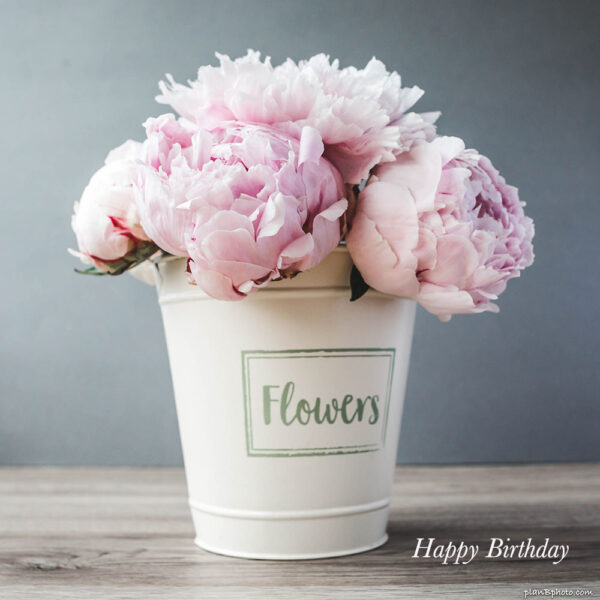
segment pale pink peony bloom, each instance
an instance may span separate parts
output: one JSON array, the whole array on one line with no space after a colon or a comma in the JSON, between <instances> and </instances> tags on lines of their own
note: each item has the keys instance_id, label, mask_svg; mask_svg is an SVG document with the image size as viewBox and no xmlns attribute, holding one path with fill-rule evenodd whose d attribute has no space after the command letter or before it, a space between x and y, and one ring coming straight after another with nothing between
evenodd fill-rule
<instances>
[{"instance_id":1,"label":"pale pink peony bloom","mask_svg":"<svg viewBox=\"0 0 600 600\"><path fill-rule=\"evenodd\" d=\"M79 202L75 203L72 227L76 235L79 251L69 251L86 263L103 272L121 271L128 257L141 251L150 250L154 245L141 226L135 202L134 184L137 178L138 168L136 161L141 156L142 144L129 140L109 153L105 161L105 165L94 174L85 189Z\"/></svg>"},{"instance_id":2,"label":"pale pink peony bloom","mask_svg":"<svg viewBox=\"0 0 600 600\"><path fill-rule=\"evenodd\" d=\"M359 196L357 211L347 238L347 244L354 262L366 282L372 287L385 293L414 298L429 311L446 321L454 313L498 312L497 306L492 303L505 288L508 279L519 276L521 270L532 264L534 256L532 242L534 232L533 221L525 215L516 188L507 185L488 159L473 150L465 150L463 141L457 138L441 137L430 143L417 142L410 151L399 156L396 162L383 165L374 171L374 175Z\"/></svg>"},{"instance_id":3,"label":"pale pink peony bloom","mask_svg":"<svg viewBox=\"0 0 600 600\"><path fill-rule=\"evenodd\" d=\"M150 118L145 123L147 137L141 153L142 161L148 166L139 172L137 204L144 229L151 238L161 249L175 256L188 257L185 241L184 233L192 224L192 214L188 208L186 195L191 184L191 179L197 175L197 166L209 157L207 155L197 159L195 165L193 155L200 146L209 147L211 138L209 134L182 120L178 120L171 114L166 114L156 118ZM207 144L200 144L198 138L192 148L194 132L196 137L206 135Z\"/></svg>"},{"instance_id":4,"label":"pale pink peony bloom","mask_svg":"<svg viewBox=\"0 0 600 600\"><path fill-rule=\"evenodd\" d=\"M297 64L290 59L274 68L267 57L263 63L258 52L249 51L246 56L233 60L217 53L221 66L204 66L199 69L197 78L186 86L176 83L170 75L160 84L161 94L156 98L159 102L171 105L180 115L209 131L224 121L242 121L273 126L298 138L304 126L310 126L318 131L325 145L324 157L335 165L346 183L357 184L368 177L370 169L379 163L394 160L395 155L408 149L415 139L432 139L435 134L434 122L439 113L416 114L408 111L424 92L418 87L402 88L400 77L396 72L389 73L380 61L372 59L362 71L352 67L340 69L338 60L331 62L328 56L321 54Z\"/></svg>"},{"instance_id":5,"label":"pale pink peony bloom","mask_svg":"<svg viewBox=\"0 0 600 600\"><path fill-rule=\"evenodd\" d=\"M144 229L161 248L175 255L187 256L191 280L211 296L219 299L238 300L273 280L292 276L317 264L338 245L342 234L347 203L340 174L322 155L324 146L319 134L314 128L304 127L298 141L270 127L230 122L208 131L172 115L164 115L146 122L148 137L144 150L145 168L139 181L137 201Z\"/></svg>"}]
</instances>

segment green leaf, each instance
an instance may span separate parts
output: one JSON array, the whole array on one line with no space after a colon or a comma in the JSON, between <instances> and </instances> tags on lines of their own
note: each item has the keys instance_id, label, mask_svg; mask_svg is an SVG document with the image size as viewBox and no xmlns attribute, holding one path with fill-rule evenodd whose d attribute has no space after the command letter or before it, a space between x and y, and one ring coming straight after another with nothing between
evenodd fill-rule
<instances>
[{"instance_id":1,"label":"green leaf","mask_svg":"<svg viewBox=\"0 0 600 600\"><path fill-rule=\"evenodd\" d=\"M351 296L350 301L355 301L361 298L370 288L370 287L364 280L357 267L354 264L353 266L350 277Z\"/></svg>"},{"instance_id":2,"label":"green leaf","mask_svg":"<svg viewBox=\"0 0 600 600\"><path fill-rule=\"evenodd\" d=\"M110 273L97 269L95 266L92 266L86 269L74 269L75 272L80 274L87 275L100 276L109 275Z\"/></svg>"},{"instance_id":3,"label":"green leaf","mask_svg":"<svg viewBox=\"0 0 600 600\"><path fill-rule=\"evenodd\" d=\"M107 275L115 276L120 275L129 269L145 261L155 254L159 249L157 245L152 242L148 242L140 245L131 253L118 260L107 263L108 271L103 271L94 266L84 269L73 269L78 273L86 275L102 276Z\"/></svg>"}]
</instances>

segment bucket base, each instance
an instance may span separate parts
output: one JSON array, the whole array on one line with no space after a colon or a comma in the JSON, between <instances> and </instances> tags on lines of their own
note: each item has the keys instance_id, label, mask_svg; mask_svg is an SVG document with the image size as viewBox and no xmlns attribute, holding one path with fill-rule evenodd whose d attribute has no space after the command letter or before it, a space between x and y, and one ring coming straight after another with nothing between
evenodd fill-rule
<instances>
[{"instance_id":1,"label":"bucket base","mask_svg":"<svg viewBox=\"0 0 600 600\"><path fill-rule=\"evenodd\" d=\"M222 514L209 513L192 505L192 514L197 535L194 541L200 548L218 554L241 558L271 560L302 560L335 557L370 551L386 543L388 537L386 530L389 508L387 504L378 508L348 514L349 507L340 509L340 515L308 516L312 512L318 515L322 511L301 511L305 514L289 517L283 513L267 513L263 516L249 516Z\"/></svg>"},{"instance_id":2,"label":"bucket base","mask_svg":"<svg viewBox=\"0 0 600 600\"><path fill-rule=\"evenodd\" d=\"M207 545L198 538L195 538L194 543L202 549L212 553L227 556L238 558L262 560L303 560L320 559L338 557L366 552L373 550L385 544L388 540L387 532L383 537L371 544L355 548L329 552L285 555L279 554L259 553L243 552Z\"/></svg>"}]
</instances>

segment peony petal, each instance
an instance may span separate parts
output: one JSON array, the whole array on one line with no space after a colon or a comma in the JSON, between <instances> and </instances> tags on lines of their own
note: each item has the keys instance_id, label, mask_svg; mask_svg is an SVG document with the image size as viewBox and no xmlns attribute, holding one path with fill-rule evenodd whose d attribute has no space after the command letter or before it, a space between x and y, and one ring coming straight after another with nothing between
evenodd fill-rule
<instances>
[{"instance_id":1,"label":"peony petal","mask_svg":"<svg viewBox=\"0 0 600 600\"><path fill-rule=\"evenodd\" d=\"M425 281L440 285L453 285L459 288L464 288L469 277L473 274L479 263L479 256L470 239L456 235L446 235L438 238L436 252L437 258L435 267L422 273L421 278Z\"/></svg>"},{"instance_id":2,"label":"peony petal","mask_svg":"<svg viewBox=\"0 0 600 600\"><path fill-rule=\"evenodd\" d=\"M307 162L318 164L324 150L324 145L320 133L314 128L306 125L302 130L300 142L298 161L298 166L299 166Z\"/></svg>"},{"instance_id":3,"label":"peony petal","mask_svg":"<svg viewBox=\"0 0 600 600\"><path fill-rule=\"evenodd\" d=\"M295 208L299 202L294 198L278 193L270 197L265 206L258 228L258 232L257 239L274 236L279 232L284 225L289 204L292 203Z\"/></svg>"},{"instance_id":4,"label":"peony petal","mask_svg":"<svg viewBox=\"0 0 600 600\"><path fill-rule=\"evenodd\" d=\"M444 166L453 159L457 157L466 148L463 140L457 137L447 136L439 136L430 143L432 147L439 152Z\"/></svg>"},{"instance_id":5,"label":"peony petal","mask_svg":"<svg viewBox=\"0 0 600 600\"><path fill-rule=\"evenodd\" d=\"M483 310L476 307L471 296L468 292L461 290L454 286L441 286L424 282L421 286L417 299L420 305L433 314L437 315L443 320L449 320L450 315L462 313L464 314L480 312Z\"/></svg>"},{"instance_id":6,"label":"peony petal","mask_svg":"<svg viewBox=\"0 0 600 600\"><path fill-rule=\"evenodd\" d=\"M234 301L241 300L246 296L236 291L233 286L231 280L223 274L216 271L198 269L193 261L189 261L191 274L196 284L208 295L216 299Z\"/></svg>"},{"instance_id":7,"label":"peony petal","mask_svg":"<svg viewBox=\"0 0 600 600\"><path fill-rule=\"evenodd\" d=\"M382 165L376 172L378 178L387 182L408 188L412 193L417 211L422 212L433 210L435 201L435 195L442 171L442 159L440 154L434 146L425 142L416 142L410 151L401 154L395 162Z\"/></svg>"},{"instance_id":8,"label":"peony petal","mask_svg":"<svg viewBox=\"0 0 600 600\"><path fill-rule=\"evenodd\" d=\"M301 270L301 258L310 257L314 249L315 245L313 236L309 233L307 233L288 244L281 253L278 260L278 269L282 271L289 268L293 265L297 265L298 270ZM313 261L307 260L308 264Z\"/></svg>"}]
</instances>

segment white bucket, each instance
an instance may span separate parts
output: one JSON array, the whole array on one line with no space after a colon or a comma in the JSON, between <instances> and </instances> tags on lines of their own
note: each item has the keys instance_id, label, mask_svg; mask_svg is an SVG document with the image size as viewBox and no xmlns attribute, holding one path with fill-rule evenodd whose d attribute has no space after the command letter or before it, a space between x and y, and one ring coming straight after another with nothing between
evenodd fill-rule
<instances>
[{"instance_id":1,"label":"white bucket","mask_svg":"<svg viewBox=\"0 0 600 600\"><path fill-rule=\"evenodd\" d=\"M184 259L158 264L157 283L170 360L192 514L199 547L221 554L260 559L302 559L338 556L370 550L385 543L391 489L414 320L415 302L369 292L357 302L350 303L348 285L351 263L347 251L341 246L318 266L296 278L270 284L240 302L216 301L186 282Z\"/></svg>"}]
</instances>

